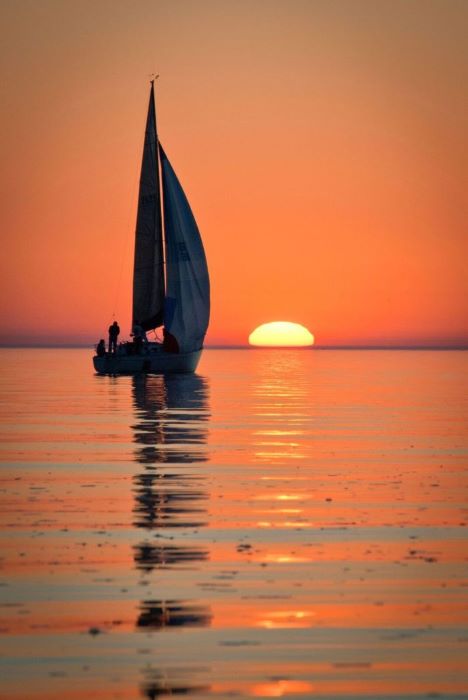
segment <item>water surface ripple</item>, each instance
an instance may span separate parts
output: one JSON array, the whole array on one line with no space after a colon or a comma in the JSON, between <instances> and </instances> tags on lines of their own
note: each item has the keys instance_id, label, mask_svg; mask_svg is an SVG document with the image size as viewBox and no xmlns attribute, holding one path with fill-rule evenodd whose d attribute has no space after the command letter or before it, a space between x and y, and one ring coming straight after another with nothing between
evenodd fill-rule
<instances>
[{"instance_id":1,"label":"water surface ripple","mask_svg":"<svg viewBox=\"0 0 468 700\"><path fill-rule=\"evenodd\" d=\"M468 698L467 559L467 352L421 351L205 350L198 375L101 377L94 375L88 350L1 349L1 553L0 566L1 698L24 700L164 698L175 694L202 697L386 698Z\"/></svg>"}]
</instances>

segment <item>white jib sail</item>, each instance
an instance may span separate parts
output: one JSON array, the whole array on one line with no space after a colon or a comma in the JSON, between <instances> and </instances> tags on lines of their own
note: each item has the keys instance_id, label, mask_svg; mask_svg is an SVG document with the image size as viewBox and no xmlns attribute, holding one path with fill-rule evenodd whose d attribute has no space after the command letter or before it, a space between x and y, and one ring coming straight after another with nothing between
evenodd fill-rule
<instances>
[{"instance_id":1,"label":"white jib sail","mask_svg":"<svg viewBox=\"0 0 468 700\"><path fill-rule=\"evenodd\" d=\"M204 249L198 228L186 197L178 180L163 150L160 145L164 210L166 261L166 295L164 309L164 326L177 340L180 352L190 352L201 349L209 321L210 307L210 288L207 264Z\"/></svg>"}]
</instances>

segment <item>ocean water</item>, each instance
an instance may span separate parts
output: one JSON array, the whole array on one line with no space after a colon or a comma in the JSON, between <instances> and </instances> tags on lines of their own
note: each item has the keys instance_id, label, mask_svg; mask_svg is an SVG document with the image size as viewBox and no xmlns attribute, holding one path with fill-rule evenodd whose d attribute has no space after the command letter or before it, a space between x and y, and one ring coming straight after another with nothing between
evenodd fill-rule
<instances>
[{"instance_id":1,"label":"ocean water","mask_svg":"<svg viewBox=\"0 0 468 700\"><path fill-rule=\"evenodd\" d=\"M1 350L1 423L0 698L23 700L164 698L173 695L212 697L375 698L468 697L467 514L467 353L454 351L206 350L196 376L95 376L88 350Z\"/></svg>"}]
</instances>

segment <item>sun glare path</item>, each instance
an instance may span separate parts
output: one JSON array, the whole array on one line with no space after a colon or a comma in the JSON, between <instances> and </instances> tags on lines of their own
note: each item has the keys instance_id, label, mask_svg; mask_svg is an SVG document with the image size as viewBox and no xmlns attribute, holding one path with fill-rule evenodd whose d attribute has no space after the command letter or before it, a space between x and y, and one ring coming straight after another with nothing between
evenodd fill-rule
<instances>
[{"instance_id":1,"label":"sun glare path","mask_svg":"<svg viewBox=\"0 0 468 700\"><path fill-rule=\"evenodd\" d=\"M278 321L263 324L257 327L249 336L249 344L253 346L266 347L302 347L314 345L314 337L307 328L297 323Z\"/></svg>"}]
</instances>

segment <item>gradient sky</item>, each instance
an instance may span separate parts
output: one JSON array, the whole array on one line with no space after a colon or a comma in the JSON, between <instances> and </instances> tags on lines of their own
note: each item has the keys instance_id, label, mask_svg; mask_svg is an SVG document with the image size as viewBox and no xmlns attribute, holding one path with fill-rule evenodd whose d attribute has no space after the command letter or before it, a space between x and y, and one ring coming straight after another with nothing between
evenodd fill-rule
<instances>
[{"instance_id":1,"label":"gradient sky","mask_svg":"<svg viewBox=\"0 0 468 700\"><path fill-rule=\"evenodd\" d=\"M467 134L468 2L453 0L143 0L2 0L1 13L2 253L1 342L92 341L103 336L114 311L126 336L130 322L135 212L150 72L158 71L157 96L159 135L192 205L205 243L212 282L212 318L206 342L214 344L243 344L257 324L284 319L308 326L319 344L467 344Z\"/></svg>"}]
</instances>

